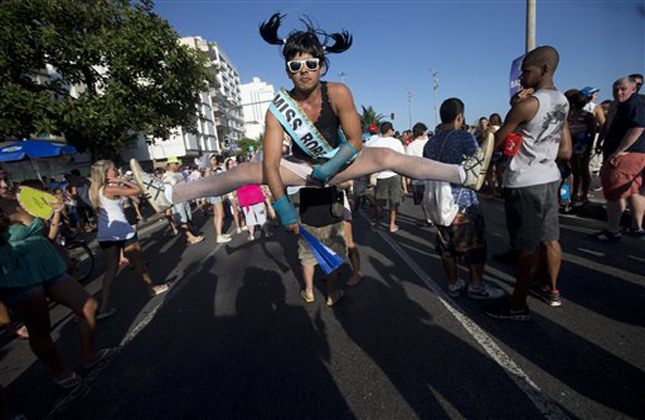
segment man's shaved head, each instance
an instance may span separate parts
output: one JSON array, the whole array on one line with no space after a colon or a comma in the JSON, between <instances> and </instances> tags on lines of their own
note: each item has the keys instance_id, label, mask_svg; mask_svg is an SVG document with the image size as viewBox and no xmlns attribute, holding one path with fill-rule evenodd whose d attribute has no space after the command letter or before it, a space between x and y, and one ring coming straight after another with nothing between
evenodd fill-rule
<instances>
[{"instance_id":1,"label":"man's shaved head","mask_svg":"<svg viewBox=\"0 0 645 420\"><path fill-rule=\"evenodd\" d=\"M547 64L552 74L554 73L558 66L559 62L559 55L556 49L550 46L541 46L529 52L522 62L523 65L530 66L542 67Z\"/></svg>"}]
</instances>

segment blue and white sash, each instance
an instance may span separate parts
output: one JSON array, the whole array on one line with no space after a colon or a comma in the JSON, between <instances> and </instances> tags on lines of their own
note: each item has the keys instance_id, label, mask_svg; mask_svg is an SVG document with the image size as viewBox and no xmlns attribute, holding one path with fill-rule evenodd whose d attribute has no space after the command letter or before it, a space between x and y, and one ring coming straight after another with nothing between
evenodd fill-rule
<instances>
[{"instance_id":1,"label":"blue and white sash","mask_svg":"<svg viewBox=\"0 0 645 420\"><path fill-rule=\"evenodd\" d=\"M298 106L285 89L281 88L269 107L271 112L281 124L287 133L299 147L311 157L315 159L321 158L330 159L336 154L338 148L333 148L306 115ZM338 133L341 144L347 141L341 129Z\"/></svg>"}]
</instances>

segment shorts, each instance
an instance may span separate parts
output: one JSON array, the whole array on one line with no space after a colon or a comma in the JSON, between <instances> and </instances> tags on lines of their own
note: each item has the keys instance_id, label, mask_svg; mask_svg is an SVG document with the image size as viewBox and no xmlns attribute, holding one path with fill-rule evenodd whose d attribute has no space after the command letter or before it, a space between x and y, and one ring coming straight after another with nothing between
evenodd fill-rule
<instances>
[{"instance_id":1,"label":"shorts","mask_svg":"<svg viewBox=\"0 0 645 420\"><path fill-rule=\"evenodd\" d=\"M645 168L645 153L629 153L615 158L615 164L609 161L605 161L602 166L600 172L601 182L605 199L609 201L617 201L628 197L635 194L640 194L641 188L643 184L643 171Z\"/></svg>"},{"instance_id":2,"label":"shorts","mask_svg":"<svg viewBox=\"0 0 645 420\"><path fill-rule=\"evenodd\" d=\"M9 306L15 305L32 296L42 293L44 294L46 290L69 279L65 272L41 283L26 286L10 287L0 287L0 301Z\"/></svg>"},{"instance_id":3,"label":"shorts","mask_svg":"<svg viewBox=\"0 0 645 420\"><path fill-rule=\"evenodd\" d=\"M401 205L403 202L404 192L403 194L402 180L400 175L396 175L392 177L384 179L378 179L375 191L375 197L381 204L385 204L390 208L392 208Z\"/></svg>"},{"instance_id":4,"label":"shorts","mask_svg":"<svg viewBox=\"0 0 645 420\"><path fill-rule=\"evenodd\" d=\"M259 203L242 208L245 216L246 225L250 227L251 226L259 225L261 226L266 223L266 210L264 202Z\"/></svg>"},{"instance_id":5,"label":"shorts","mask_svg":"<svg viewBox=\"0 0 645 420\"><path fill-rule=\"evenodd\" d=\"M344 222L341 221L333 224L321 227L315 227L304 224L302 226L322 243L334 251L335 253L344 258L347 256L347 245L344 230ZM303 266L314 266L318 264L309 247L301 236L298 242L298 256Z\"/></svg>"},{"instance_id":6,"label":"shorts","mask_svg":"<svg viewBox=\"0 0 645 420\"><path fill-rule=\"evenodd\" d=\"M505 211L511 246L514 250L531 252L536 250L542 242L559 240L559 180L550 183L518 188L504 188Z\"/></svg>"},{"instance_id":7,"label":"shorts","mask_svg":"<svg viewBox=\"0 0 645 420\"><path fill-rule=\"evenodd\" d=\"M184 202L182 203L174 204L172 207L173 215L176 221L181 224L185 224L189 223L192 219L192 211L189 202Z\"/></svg>"},{"instance_id":8,"label":"shorts","mask_svg":"<svg viewBox=\"0 0 645 420\"><path fill-rule=\"evenodd\" d=\"M459 212L450 226L436 226L437 230L437 235L435 249L442 258L450 257L459 259L465 264L485 264L487 257L487 249L485 223L483 213L478 205L467 208L465 212Z\"/></svg>"},{"instance_id":9,"label":"shorts","mask_svg":"<svg viewBox=\"0 0 645 420\"><path fill-rule=\"evenodd\" d=\"M300 179L306 180L310 176L313 171L313 166L293 156L289 155L282 158L279 165L287 169L297 175Z\"/></svg>"},{"instance_id":10,"label":"shorts","mask_svg":"<svg viewBox=\"0 0 645 420\"><path fill-rule=\"evenodd\" d=\"M415 205L419 205L423 204L424 198L425 189L425 185L424 183L420 183L418 184L413 184L412 186L413 200Z\"/></svg>"},{"instance_id":11,"label":"shorts","mask_svg":"<svg viewBox=\"0 0 645 420\"><path fill-rule=\"evenodd\" d=\"M99 247L102 249L107 249L116 246L120 249L123 249L130 245L138 240L138 238L136 234L131 238L123 240L105 241L99 241Z\"/></svg>"},{"instance_id":12,"label":"shorts","mask_svg":"<svg viewBox=\"0 0 645 420\"><path fill-rule=\"evenodd\" d=\"M222 201L223 201L221 196L217 196L219 197L209 197L208 200L209 203L212 204L222 203Z\"/></svg>"}]
</instances>

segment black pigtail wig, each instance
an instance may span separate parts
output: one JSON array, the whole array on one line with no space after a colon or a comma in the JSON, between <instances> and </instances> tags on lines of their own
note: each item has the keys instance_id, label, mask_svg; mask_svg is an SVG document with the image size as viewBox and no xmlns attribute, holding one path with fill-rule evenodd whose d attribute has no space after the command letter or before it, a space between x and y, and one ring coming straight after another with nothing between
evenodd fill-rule
<instances>
[{"instance_id":1,"label":"black pigtail wig","mask_svg":"<svg viewBox=\"0 0 645 420\"><path fill-rule=\"evenodd\" d=\"M325 74L329 66L329 62L325 55L326 52L339 54L349 49L352 45L353 39L351 35L348 31L344 30L338 33L333 33L329 34L324 31L317 28L310 18L300 19L306 29L302 31L295 30L290 33L287 39L283 39L278 36L278 31L285 16L275 12L266 22L261 23L259 30L262 37L267 43L274 45L283 45L282 54L285 60L289 60L301 53L309 53L314 57L320 59L325 68ZM335 42L331 45L327 45L331 38ZM324 39L321 43L320 37Z\"/></svg>"},{"instance_id":2,"label":"black pigtail wig","mask_svg":"<svg viewBox=\"0 0 645 420\"><path fill-rule=\"evenodd\" d=\"M334 53L341 53L349 49L353 42L353 37L348 31L344 30L339 33L328 34L328 37L334 39L334 44L330 46L325 46L324 48L325 52Z\"/></svg>"},{"instance_id":3,"label":"black pigtail wig","mask_svg":"<svg viewBox=\"0 0 645 420\"><path fill-rule=\"evenodd\" d=\"M287 15L280 15L279 13L275 13L268 21L261 23L259 30L262 37L267 43L275 45L281 45L286 44L287 40L278 37L278 30L282 22L282 19Z\"/></svg>"}]
</instances>

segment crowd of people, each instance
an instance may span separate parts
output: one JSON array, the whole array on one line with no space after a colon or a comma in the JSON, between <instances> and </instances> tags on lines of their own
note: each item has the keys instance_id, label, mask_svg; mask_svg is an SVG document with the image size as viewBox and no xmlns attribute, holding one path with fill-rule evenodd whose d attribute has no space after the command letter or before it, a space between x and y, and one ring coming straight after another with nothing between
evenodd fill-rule
<instances>
[{"instance_id":1,"label":"crowd of people","mask_svg":"<svg viewBox=\"0 0 645 420\"><path fill-rule=\"evenodd\" d=\"M89 178L74 170L60 182L24 181L12 184L9 172L0 171L0 228L2 247L0 254L0 320L7 331L27 338L34 353L51 370L55 383L64 388L75 387L82 379L62 361L51 337L47 299L69 306L77 318L81 344L81 367L89 371L112 353L112 349L95 350L94 339L97 322L118 313L110 300L120 264L134 267L151 297L169 291L168 284L153 281L138 240L137 225L142 218L141 206L145 201L165 217L173 235L182 234L190 246L204 241L191 220L194 211L212 212L217 244L231 242L232 235L224 233L224 217L231 217L235 235L247 231L249 241L273 236L269 224L278 217L288 232L298 234L303 227L336 254L349 259L352 273L344 285L357 286L363 279L360 256L353 238L353 216L367 201L373 209L372 228L381 229L384 210L388 208L387 229L392 235L398 231L397 214L407 192L422 211L421 226L436 226L435 249L441 259L447 279L447 294L455 298L461 295L491 301L482 308L487 315L501 319L530 320L527 298L539 264L545 265L548 278L536 291L550 307L562 305L558 284L562 256L558 224L563 185L570 185L571 206L578 207L588 204L591 185L590 160L597 149L604 155L600 176L607 205L607 228L592 237L595 241L620 242L620 219L628 204L632 210L632 224L624 232L643 239L643 170L645 166L645 102L638 92L644 79L638 74L617 80L613 85L613 101L596 104L598 89L558 91L553 80L559 61L558 51L546 45L529 52L522 62L521 89L511 100L511 109L504 120L495 112L472 127L465 127L466 104L458 98L447 99L440 106L441 124L430 131L421 121L399 136L391 122L362 128L349 90L344 84L321 82L326 53L341 53L352 45L347 32L325 37L336 42L323 48L316 30L295 31L285 40L277 35L282 16L276 14L260 28L265 41L282 46L288 74L294 85L292 92L276 97L268 114L263 150L250 160L208 155L184 168L178 158L169 158L164 167L147 174L136 161L122 171L110 160L93 162ZM483 280L488 254L485 219L477 191L485 184L491 197L503 197L511 252L518 267L517 280L512 295ZM58 237L64 232L94 232L105 262L100 304L70 275ZM23 184L54 193L52 219L44 220L31 216L17 202L14 191ZM298 247L304 286L300 293L306 305L314 302L315 254L301 236ZM326 274L326 305L337 305L345 294L336 269ZM25 329L13 328L7 307L24 323ZM458 276L457 264L465 264L469 271L468 282ZM450 191L436 202L427 198L445 186ZM341 128L345 137L336 136Z\"/></svg>"}]
</instances>

